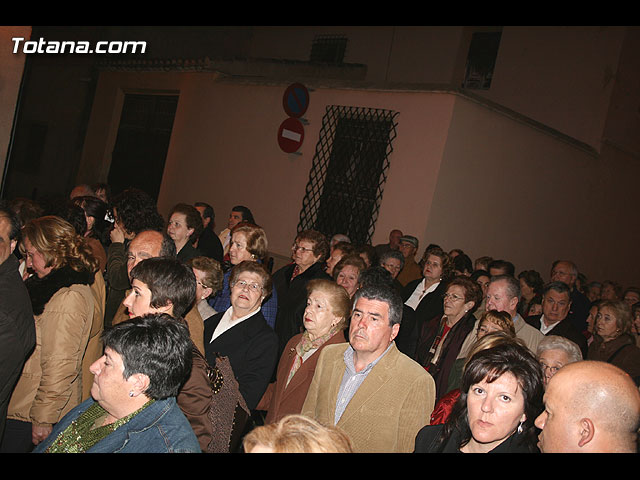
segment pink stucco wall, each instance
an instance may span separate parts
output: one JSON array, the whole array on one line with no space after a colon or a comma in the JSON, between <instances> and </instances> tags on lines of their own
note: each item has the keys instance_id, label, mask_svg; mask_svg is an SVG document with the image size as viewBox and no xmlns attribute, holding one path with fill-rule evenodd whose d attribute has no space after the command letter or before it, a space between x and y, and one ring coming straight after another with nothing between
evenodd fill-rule
<instances>
[{"instance_id":1,"label":"pink stucco wall","mask_svg":"<svg viewBox=\"0 0 640 480\"><path fill-rule=\"evenodd\" d=\"M106 72L101 75L85 147L83 168L97 168L103 161L108 165L115 138L123 92L179 92L180 96L158 202L159 209L165 216L174 203L205 201L215 206L218 230L224 228L230 208L237 204L248 205L269 236L270 250L278 262L286 261L296 228L323 116L327 105L342 105L389 109L399 112L396 138L373 243L385 242L390 229L398 228L421 239L420 256L427 243L440 243L445 249L462 248L473 258L484 254L513 261L518 271L534 268L546 276L551 262L557 258L572 258L591 279L612 278L626 284L635 283L635 272L628 267L639 260L633 250L640 239L634 220L626 223L639 199L633 191L632 178L638 178L639 165L619 151L605 151L599 155L548 131L540 130L482 104L454 94L413 91L358 90L311 85L311 102L306 115L305 140L298 156L280 151L275 134L286 115L282 107L282 95L289 82L262 83L223 79L212 73L127 73Z\"/></svg>"},{"instance_id":2,"label":"pink stucco wall","mask_svg":"<svg viewBox=\"0 0 640 480\"><path fill-rule=\"evenodd\" d=\"M241 85L221 82L214 84L196 78L182 89L159 199L159 208L166 213L178 201L206 201L216 208L218 229L224 228L230 208L238 203L249 206L258 222L267 229L271 252L287 256L295 233L325 109L329 105L344 105L388 109L400 112L387 181L373 242L384 242L392 227L420 236L425 230L454 98L441 94L396 93L316 88L311 93L310 105L306 114L305 139L298 155L285 153L279 149L276 138L278 127L286 117L282 107L282 97L286 85Z\"/></svg>"}]
</instances>

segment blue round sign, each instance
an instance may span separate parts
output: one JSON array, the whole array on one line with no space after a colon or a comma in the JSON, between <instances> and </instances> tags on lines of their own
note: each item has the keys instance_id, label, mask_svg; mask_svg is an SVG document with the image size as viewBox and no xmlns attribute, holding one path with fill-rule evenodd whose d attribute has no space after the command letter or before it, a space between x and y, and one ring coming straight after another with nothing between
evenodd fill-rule
<instances>
[{"instance_id":1,"label":"blue round sign","mask_svg":"<svg viewBox=\"0 0 640 480\"><path fill-rule=\"evenodd\" d=\"M303 85L299 83L295 83L287 87L283 96L283 107L285 111L290 117L299 118L305 113L309 105L309 93L307 88Z\"/></svg>"}]
</instances>

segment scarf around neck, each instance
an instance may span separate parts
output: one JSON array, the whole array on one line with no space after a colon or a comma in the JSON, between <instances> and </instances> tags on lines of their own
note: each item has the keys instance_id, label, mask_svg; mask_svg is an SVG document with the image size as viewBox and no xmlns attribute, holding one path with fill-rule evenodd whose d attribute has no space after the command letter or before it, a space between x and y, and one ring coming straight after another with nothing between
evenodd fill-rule
<instances>
[{"instance_id":1,"label":"scarf around neck","mask_svg":"<svg viewBox=\"0 0 640 480\"><path fill-rule=\"evenodd\" d=\"M25 285L28 291L31 301L34 315L38 315L42 314L46 305L57 292L61 289L76 284L80 284L91 285L94 280L94 273L84 270L79 272L74 270L68 266L64 266L60 268L52 271L44 277L40 278L34 275L25 280Z\"/></svg>"},{"instance_id":2,"label":"scarf around neck","mask_svg":"<svg viewBox=\"0 0 640 480\"><path fill-rule=\"evenodd\" d=\"M310 337L309 332L305 330L300 341L295 348L296 355L287 379L286 385L288 385L290 381L302 364L305 354L312 350L319 348L341 329L335 324L327 333L313 340Z\"/></svg>"}]
</instances>

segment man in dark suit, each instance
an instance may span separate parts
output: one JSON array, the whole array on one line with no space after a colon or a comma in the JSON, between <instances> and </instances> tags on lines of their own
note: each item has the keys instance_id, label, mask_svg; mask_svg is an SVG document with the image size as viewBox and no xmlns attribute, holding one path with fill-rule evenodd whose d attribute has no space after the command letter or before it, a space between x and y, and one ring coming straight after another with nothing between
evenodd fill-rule
<instances>
[{"instance_id":1,"label":"man in dark suit","mask_svg":"<svg viewBox=\"0 0 640 480\"><path fill-rule=\"evenodd\" d=\"M197 248L203 255L223 263L223 249L222 244L219 238L214 232L215 216L214 210L212 206L203 202L196 202L194 205L199 212L203 222L203 230L198 239Z\"/></svg>"},{"instance_id":2,"label":"man in dark suit","mask_svg":"<svg viewBox=\"0 0 640 480\"><path fill-rule=\"evenodd\" d=\"M591 304L587 297L576 288L576 283L578 276L578 270L576 264L569 260L557 260L552 265L550 277L550 281L554 282L558 281L566 283L570 288L571 306L567 316L570 322L581 332L587 331L587 320Z\"/></svg>"},{"instance_id":3,"label":"man in dark suit","mask_svg":"<svg viewBox=\"0 0 640 480\"><path fill-rule=\"evenodd\" d=\"M569 339L579 346L584 358L586 358L587 350L587 343L586 338L571 322L568 317L571 306L571 294L569 286L565 283L557 280L546 285L543 291L543 295L542 306L543 314L526 318L528 323L538 329L545 335L556 335Z\"/></svg>"},{"instance_id":4,"label":"man in dark suit","mask_svg":"<svg viewBox=\"0 0 640 480\"><path fill-rule=\"evenodd\" d=\"M0 207L0 361L0 440L4 432L8 404L16 382L28 357L31 353L36 342L35 323L31 304L28 293L18 270L19 261L13 253L17 244L20 228L17 216L7 208Z\"/></svg>"}]
</instances>

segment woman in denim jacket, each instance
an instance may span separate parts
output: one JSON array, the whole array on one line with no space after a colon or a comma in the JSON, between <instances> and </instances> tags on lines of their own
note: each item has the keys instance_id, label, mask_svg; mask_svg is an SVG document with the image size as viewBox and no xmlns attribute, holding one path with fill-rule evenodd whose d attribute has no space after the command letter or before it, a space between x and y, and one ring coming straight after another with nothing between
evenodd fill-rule
<instances>
[{"instance_id":1,"label":"woman in denim jacket","mask_svg":"<svg viewBox=\"0 0 640 480\"><path fill-rule=\"evenodd\" d=\"M105 353L90 367L95 379L91 391L92 397L69 412L54 428L52 432L33 452L39 453L116 453L197 453L201 451L198 441L189 423L176 403L175 399L180 387L191 371L192 353L192 343L187 328L167 314L161 313L142 316L117 325L104 334Z\"/></svg>"}]
</instances>

